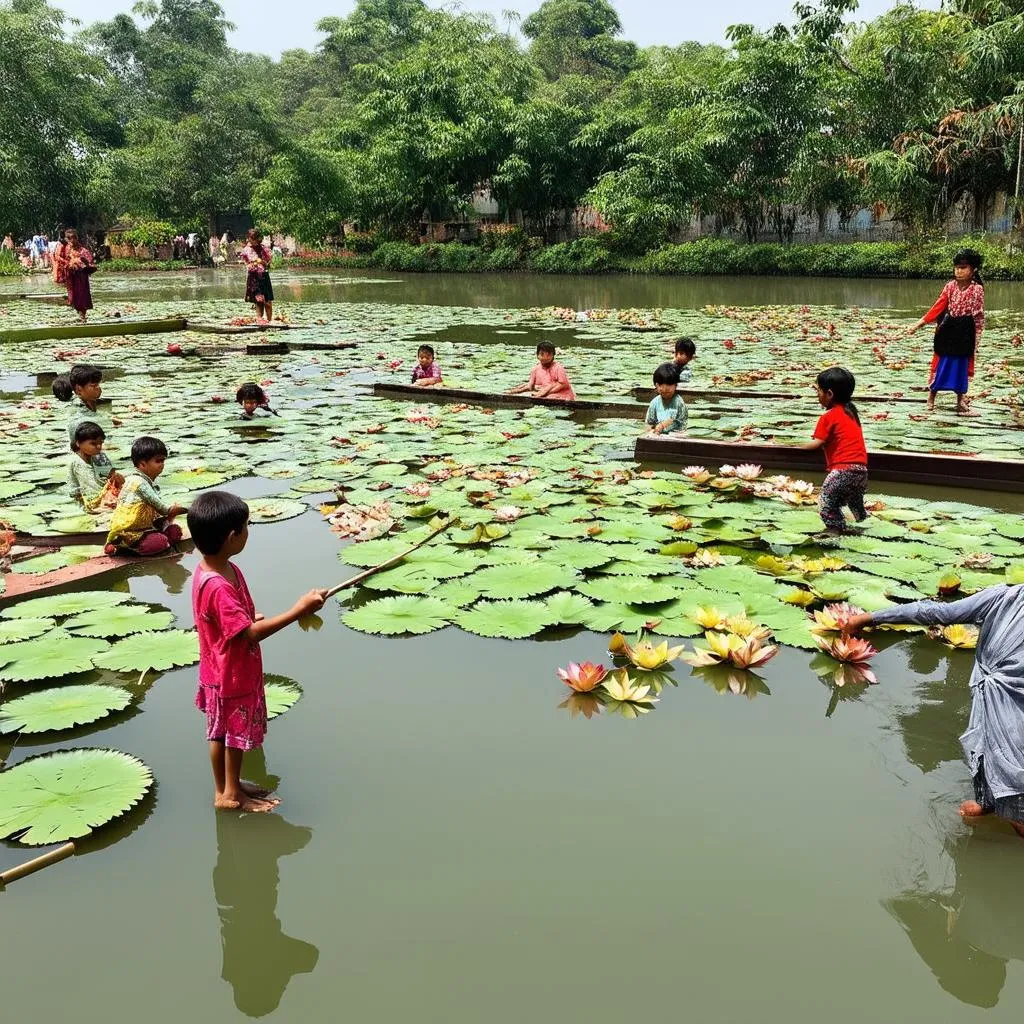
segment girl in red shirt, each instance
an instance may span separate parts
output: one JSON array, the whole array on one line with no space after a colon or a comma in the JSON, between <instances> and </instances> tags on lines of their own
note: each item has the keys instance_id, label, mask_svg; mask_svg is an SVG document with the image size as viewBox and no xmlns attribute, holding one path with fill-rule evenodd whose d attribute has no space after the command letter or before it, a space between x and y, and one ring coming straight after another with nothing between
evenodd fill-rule
<instances>
[{"instance_id":1,"label":"girl in red shirt","mask_svg":"<svg viewBox=\"0 0 1024 1024\"><path fill-rule=\"evenodd\" d=\"M842 510L844 506L850 508L856 521L861 523L867 516L864 501L868 477L866 447L857 409L851 400L855 385L855 376L844 367L834 366L819 373L815 387L819 403L826 410L817 422L812 441L800 446L809 450L824 448L827 474L820 490L819 508L827 533L835 536L849 531Z\"/></svg>"}]
</instances>

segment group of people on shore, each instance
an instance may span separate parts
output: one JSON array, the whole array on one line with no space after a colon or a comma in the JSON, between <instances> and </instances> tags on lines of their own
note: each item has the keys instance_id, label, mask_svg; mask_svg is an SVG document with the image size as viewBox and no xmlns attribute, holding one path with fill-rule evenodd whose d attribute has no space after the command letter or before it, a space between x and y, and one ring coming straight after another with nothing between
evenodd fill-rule
<instances>
[{"instance_id":1,"label":"group of people on shore","mask_svg":"<svg viewBox=\"0 0 1024 1024\"><path fill-rule=\"evenodd\" d=\"M59 244L57 240L51 240L48 235L37 233L27 239L20 245L16 244L11 233L7 233L0 244L0 249L11 254L27 272L39 268L49 269L52 265L54 252Z\"/></svg>"}]
</instances>

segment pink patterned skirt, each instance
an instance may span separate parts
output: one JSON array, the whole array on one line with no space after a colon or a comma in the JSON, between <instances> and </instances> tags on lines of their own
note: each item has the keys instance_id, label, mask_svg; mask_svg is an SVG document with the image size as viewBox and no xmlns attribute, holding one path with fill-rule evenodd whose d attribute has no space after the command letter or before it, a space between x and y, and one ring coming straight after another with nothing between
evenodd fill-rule
<instances>
[{"instance_id":1,"label":"pink patterned skirt","mask_svg":"<svg viewBox=\"0 0 1024 1024\"><path fill-rule=\"evenodd\" d=\"M264 690L262 685L253 693L237 697L222 698L217 688L199 684L195 700L195 706L206 714L207 724L206 739L210 741L224 742L225 746L248 751L261 746L266 733L267 713Z\"/></svg>"}]
</instances>

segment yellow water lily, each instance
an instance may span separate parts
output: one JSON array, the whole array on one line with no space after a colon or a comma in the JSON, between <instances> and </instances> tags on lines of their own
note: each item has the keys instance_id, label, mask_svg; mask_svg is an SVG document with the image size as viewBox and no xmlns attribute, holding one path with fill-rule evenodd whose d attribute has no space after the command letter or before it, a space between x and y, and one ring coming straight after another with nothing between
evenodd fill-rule
<instances>
[{"instance_id":1,"label":"yellow water lily","mask_svg":"<svg viewBox=\"0 0 1024 1024\"><path fill-rule=\"evenodd\" d=\"M713 606L709 608L699 607L690 612L689 616L693 621L706 630L713 630L718 629L724 626L726 621L726 616L721 613L717 607Z\"/></svg>"},{"instance_id":2,"label":"yellow water lily","mask_svg":"<svg viewBox=\"0 0 1024 1024\"><path fill-rule=\"evenodd\" d=\"M979 635L978 627L957 624L945 627L941 631L941 637L946 644L954 648L963 649L972 649L976 647Z\"/></svg>"},{"instance_id":3,"label":"yellow water lily","mask_svg":"<svg viewBox=\"0 0 1024 1024\"><path fill-rule=\"evenodd\" d=\"M733 633L712 632L706 634L707 649L696 648L692 654L683 654L683 660L694 667L704 667L718 664L729 663L739 668L748 668L764 664L778 653L777 645L763 645L761 639L755 636L745 638Z\"/></svg>"},{"instance_id":4,"label":"yellow water lily","mask_svg":"<svg viewBox=\"0 0 1024 1024\"><path fill-rule=\"evenodd\" d=\"M656 670L679 658L684 650L682 645L670 648L667 641L663 641L656 646L646 639L629 648L624 652L634 666L643 670Z\"/></svg>"},{"instance_id":5,"label":"yellow water lily","mask_svg":"<svg viewBox=\"0 0 1024 1024\"><path fill-rule=\"evenodd\" d=\"M785 593L782 597L782 601L785 603L802 607L806 607L811 604L816 600L815 596L810 592L799 588L793 588Z\"/></svg>"},{"instance_id":6,"label":"yellow water lily","mask_svg":"<svg viewBox=\"0 0 1024 1024\"><path fill-rule=\"evenodd\" d=\"M669 526L674 531L685 531L690 529L693 524L691 520L685 516L681 515L678 515L669 520Z\"/></svg>"},{"instance_id":7,"label":"yellow water lily","mask_svg":"<svg viewBox=\"0 0 1024 1024\"><path fill-rule=\"evenodd\" d=\"M745 639L753 636L760 640L765 640L771 635L770 630L763 626L754 622L744 615L729 616L725 623L730 632Z\"/></svg>"},{"instance_id":8,"label":"yellow water lily","mask_svg":"<svg viewBox=\"0 0 1024 1024\"><path fill-rule=\"evenodd\" d=\"M612 655L626 654L630 648L624 636L621 632L615 632L609 642L608 650Z\"/></svg>"},{"instance_id":9,"label":"yellow water lily","mask_svg":"<svg viewBox=\"0 0 1024 1024\"><path fill-rule=\"evenodd\" d=\"M639 705L650 705L657 702L657 698L650 696L650 686L634 683L626 669L621 669L609 674L601 684L612 701L623 702Z\"/></svg>"}]
</instances>

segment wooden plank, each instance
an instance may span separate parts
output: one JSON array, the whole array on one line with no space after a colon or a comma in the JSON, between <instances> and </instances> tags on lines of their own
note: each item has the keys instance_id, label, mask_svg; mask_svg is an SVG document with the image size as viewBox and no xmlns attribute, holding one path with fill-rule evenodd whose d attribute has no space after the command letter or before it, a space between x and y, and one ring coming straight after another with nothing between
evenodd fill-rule
<instances>
[{"instance_id":1,"label":"wooden plank","mask_svg":"<svg viewBox=\"0 0 1024 1024\"><path fill-rule=\"evenodd\" d=\"M289 330L291 325L283 323L252 324L238 325L205 323L188 321L188 329L195 332L219 335L232 335L255 334L270 330Z\"/></svg>"},{"instance_id":2,"label":"wooden plank","mask_svg":"<svg viewBox=\"0 0 1024 1024\"><path fill-rule=\"evenodd\" d=\"M802 394L782 392L769 392L743 389L693 388L680 387L677 392L687 401L703 399L735 399L769 401L783 400L790 401L810 400L814 398L812 388ZM894 403L923 404L927 396L923 387L918 397L903 397L895 398L877 395L854 395L854 403ZM638 402L651 402L657 391L652 387L636 387L630 390L632 395Z\"/></svg>"},{"instance_id":3,"label":"wooden plank","mask_svg":"<svg viewBox=\"0 0 1024 1024\"><path fill-rule=\"evenodd\" d=\"M373 387L373 394L398 399L414 399L425 402L440 401L492 406L534 407L542 405L574 411L595 411L631 417L640 417L642 408L634 403L581 400L568 401L555 399L538 399L526 394L510 395L440 387L421 387L410 385L375 383Z\"/></svg>"},{"instance_id":4,"label":"wooden plank","mask_svg":"<svg viewBox=\"0 0 1024 1024\"><path fill-rule=\"evenodd\" d=\"M67 585L80 583L132 565L182 557L179 552L170 551L163 554L152 556L98 556L77 564L41 574L32 574L11 572L3 576L6 588L0 596L0 606L10 603L12 599L41 596L48 592Z\"/></svg>"},{"instance_id":5,"label":"wooden plank","mask_svg":"<svg viewBox=\"0 0 1024 1024\"><path fill-rule=\"evenodd\" d=\"M11 343L41 340L54 340L162 333L184 331L187 327L187 321L183 318L168 318L157 320L116 320L34 328L30 328L0 332L0 343Z\"/></svg>"},{"instance_id":6,"label":"wooden plank","mask_svg":"<svg viewBox=\"0 0 1024 1024\"><path fill-rule=\"evenodd\" d=\"M16 543L27 547L40 548L51 550L61 547L105 543L108 531L104 530L78 533L47 535L33 535L16 532Z\"/></svg>"},{"instance_id":7,"label":"wooden plank","mask_svg":"<svg viewBox=\"0 0 1024 1024\"><path fill-rule=\"evenodd\" d=\"M950 488L966 488L1024 493L1024 462L953 455L940 455L887 451L869 451L869 476L878 480L926 484ZM818 472L825 471L821 452L777 445L748 444L687 437L678 439L639 437L633 454L636 460L689 464L725 464L754 463L766 468Z\"/></svg>"}]
</instances>

